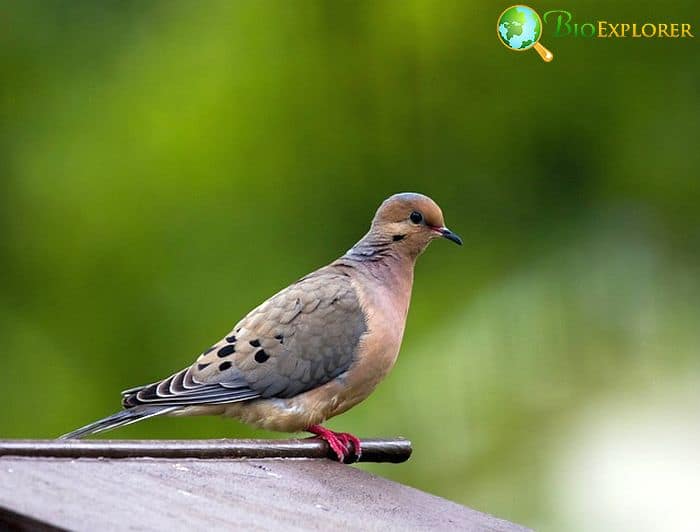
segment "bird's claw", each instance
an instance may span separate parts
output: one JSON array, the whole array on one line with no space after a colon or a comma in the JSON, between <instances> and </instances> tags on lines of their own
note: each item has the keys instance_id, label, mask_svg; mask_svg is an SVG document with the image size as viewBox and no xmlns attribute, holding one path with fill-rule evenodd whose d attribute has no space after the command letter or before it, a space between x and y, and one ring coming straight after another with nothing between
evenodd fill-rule
<instances>
[{"instance_id":1,"label":"bird's claw","mask_svg":"<svg viewBox=\"0 0 700 532\"><path fill-rule=\"evenodd\" d=\"M348 464L359 461L362 451L360 439L350 433L334 432L319 425L315 425L306 429L327 442L337 458L339 462Z\"/></svg>"},{"instance_id":2,"label":"bird's claw","mask_svg":"<svg viewBox=\"0 0 700 532\"><path fill-rule=\"evenodd\" d=\"M357 437L349 433L334 433L338 440L342 445L344 452L342 458L338 456L339 461L346 463L351 463L359 461L362 453L361 442Z\"/></svg>"}]
</instances>

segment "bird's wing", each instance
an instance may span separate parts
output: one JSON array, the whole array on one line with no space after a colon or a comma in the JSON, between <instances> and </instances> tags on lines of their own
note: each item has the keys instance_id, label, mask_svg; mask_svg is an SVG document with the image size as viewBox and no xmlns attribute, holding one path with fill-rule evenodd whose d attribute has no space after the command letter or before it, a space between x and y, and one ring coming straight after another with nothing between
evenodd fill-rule
<instances>
[{"instance_id":1,"label":"bird's wing","mask_svg":"<svg viewBox=\"0 0 700 532\"><path fill-rule=\"evenodd\" d=\"M178 405L215 404L270 397L288 398L326 383L346 371L353 362L360 338L367 330L366 320L355 291L347 275L331 268L324 268L284 289L256 308L240 321L228 335L200 356L192 366L158 383L125 391L124 406L130 407L142 404Z\"/></svg>"}]
</instances>

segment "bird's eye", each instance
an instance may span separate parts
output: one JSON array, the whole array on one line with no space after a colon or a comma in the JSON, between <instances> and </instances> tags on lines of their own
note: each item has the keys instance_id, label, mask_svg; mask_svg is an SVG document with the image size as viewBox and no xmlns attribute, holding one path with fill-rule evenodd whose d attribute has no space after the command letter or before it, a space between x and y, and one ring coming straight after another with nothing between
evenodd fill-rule
<instances>
[{"instance_id":1,"label":"bird's eye","mask_svg":"<svg viewBox=\"0 0 700 532\"><path fill-rule=\"evenodd\" d=\"M411 222L415 224L420 224L423 220L423 215L419 212L415 211L411 213L410 218Z\"/></svg>"}]
</instances>

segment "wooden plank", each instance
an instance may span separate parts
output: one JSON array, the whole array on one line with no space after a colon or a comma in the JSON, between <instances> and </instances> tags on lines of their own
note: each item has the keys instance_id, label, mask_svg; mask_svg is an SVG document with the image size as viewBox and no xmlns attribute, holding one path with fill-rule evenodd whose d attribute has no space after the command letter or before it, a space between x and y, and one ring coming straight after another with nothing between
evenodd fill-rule
<instances>
[{"instance_id":1,"label":"wooden plank","mask_svg":"<svg viewBox=\"0 0 700 532\"><path fill-rule=\"evenodd\" d=\"M0 509L0 529L7 527L1 520L3 515L24 516L32 520L29 524L43 523L72 530L122 530L129 529L149 531L222 530L426 530L525 531L522 527L373 475L353 467L322 459L189 459L133 458L117 459L20 457L4 456L0 458Z\"/></svg>"}]
</instances>

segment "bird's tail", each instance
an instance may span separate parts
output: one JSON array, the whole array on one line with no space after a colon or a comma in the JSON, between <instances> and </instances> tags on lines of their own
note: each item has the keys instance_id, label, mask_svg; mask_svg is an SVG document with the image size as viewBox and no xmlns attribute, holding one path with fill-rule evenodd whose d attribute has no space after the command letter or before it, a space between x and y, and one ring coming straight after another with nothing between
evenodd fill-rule
<instances>
[{"instance_id":1,"label":"bird's tail","mask_svg":"<svg viewBox=\"0 0 700 532\"><path fill-rule=\"evenodd\" d=\"M78 439L88 435L98 433L134 423L149 418L169 413L180 408L176 406L152 405L143 405L121 411L112 415L89 424L59 437L59 439Z\"/></svg>"}]
</instances>

